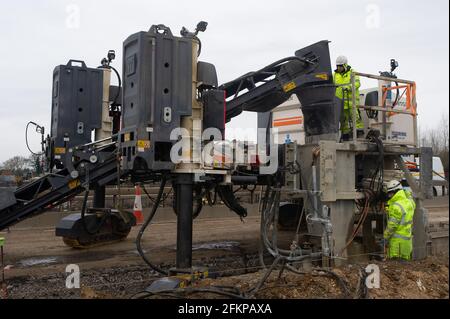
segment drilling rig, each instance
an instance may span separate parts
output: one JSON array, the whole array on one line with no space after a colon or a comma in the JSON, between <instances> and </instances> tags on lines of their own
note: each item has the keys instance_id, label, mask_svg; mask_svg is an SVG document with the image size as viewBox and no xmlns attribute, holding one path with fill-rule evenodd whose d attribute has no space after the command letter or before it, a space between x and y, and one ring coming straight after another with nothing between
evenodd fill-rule
<instances>
[{"instance_id":1,"label":"drilling rig","mask_svg":"<svg viewBox=\"0 0 450 319\"><path fill-rule=\"evenodd\" d=\"M309 259L319 260L324 266L345 261L351 257L351 247L356 237L362 238L364 253L376 255L380 250L377 240L385 225L381 187L384 179L400 175L413 192L417 205L414 222L414 258L426 257L426 212L420 202L429 195L431 176L431 150L418 147L417 138L409 146L387 140L386 134L389 130L389 118L399 113L411 116L416 124L417 108L414 81L360 73L352 74L379 81L377 95L371 94L362 105L353 104L355 115L358 108L385 114L380 120L374 119L365 129L364 137L358 138L353 122L353 140L341 142L339 130L341 103L336 97L330 58L329 41L320 41L255 71L247 73L230 82L220 84L214 64L198 60L203 47L198 34L206 30L207 22L200 22L193 33L183 27L178 37L165 25L154 25L147 31L133 34L123 42L122 76L110 65L115 55L111 50L99 68L88 68L83 61L72 60L54 70L51 135L46 138L48 174L38 180L14 191L2 191L0 199L0 230L48 210L84 192L85 196L81 212L62 219L55 232L71 247L84 247L125 238L135 222L132 214L121 209L105 208L105 187L129 181L136 183L160 182L160 189L150 215L142 227L136 240L138 251L149 266L165 275L169 272L154 266L141 248L142 235L156 214L166 182L172 183L175 192L173 207L177 215L177 252L175 273L192 271L192 218L200 213L202 199L212 192L216 192L224 204L243 220L248 213L233 194L233 185L262 185L265 190L261 205L261 241L267 253L289 264ZM270 112L293 95L297 95L304 119L305 143L279 144ZM225 143L225 124L245 111L258 113L258 144L255 153L248 148L233 148L227 157L220 154L218 162L215 153ZM298 227L295 239L289 249L277 247L277 224L281 215L289 215ZM403 154L419 156L423 170L419 185L411 176L402 159ZM386 93L394 89L405 89L407 102L405 108L394 107ZM87 208L87 195L94 189L94 207ZM119 79L119 86L110 85L112 70ZM92 130L96 131L95 140L90 139Z\"/></svg>"}]
</instances>

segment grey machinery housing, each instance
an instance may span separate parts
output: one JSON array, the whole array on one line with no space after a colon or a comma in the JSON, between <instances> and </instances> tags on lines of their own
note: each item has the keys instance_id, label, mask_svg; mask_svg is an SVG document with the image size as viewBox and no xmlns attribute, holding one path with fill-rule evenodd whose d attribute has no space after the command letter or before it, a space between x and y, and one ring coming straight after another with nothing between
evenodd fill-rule
<instances>
[{"instance_id":1,"label":"grey machinery housing","mask_svg":"<svg viewBox=\"0 0 450 319\"><path fill-rule=\"evenodd\" d=\"M156 171L173 169L174 165L170 158L170 151L175 142L170 139L171 130L181 127L181 117L192 115L192 102L196 97L192 87L193 77L193 37L188 36L178 37L174 36L169 28L162 25L153 25L148 32L139 32L126 39L123 46L123 103L122 128L119 141L124 170L151 170ZM215 127L223 131L225 126L225 112L224 91L215 89L217 85L217 77L215 67L211 64L199 61L197 65L198 72L197 81L202 83L201 87L204 112L204 127ZM145 146L138 147L140 142L145 142Z\"/></svg>"},{"instance_id":2,"label":"grey machinery housing","mask_svg":"<svg viewBox=\"0 0 450 319\"><path fill-rule=\"evenodd\" d=\"M65 157L68 148L92 142L91 139L92 130L102 127L101 126L103 87L103 70L98 68L88 68L83 61L75 60L71 60L65 65L61 65L56 67L53 73L53 87L51 121L51 131L50 142L47 146L47 160L49 164L49 168L56 166L57 170L63 168L65 161Z\"/></svg>"}]
</instances>

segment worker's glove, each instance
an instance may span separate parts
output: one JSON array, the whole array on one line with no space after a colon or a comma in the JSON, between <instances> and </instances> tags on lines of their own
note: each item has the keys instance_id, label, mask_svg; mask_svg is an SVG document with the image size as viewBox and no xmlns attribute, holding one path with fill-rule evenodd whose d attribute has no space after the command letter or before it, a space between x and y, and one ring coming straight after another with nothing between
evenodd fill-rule
<instances>
[{"instance_id":1,"label":"worker's glove","mask_svg":"<svg viewBox=\"0 0 450 319\"><path fill-rule=\"evenodd\" d=\"M347 86L345 90L350 93L352 92L352 88L350 85L348 88Z\"/></svg>"}]
</instances>

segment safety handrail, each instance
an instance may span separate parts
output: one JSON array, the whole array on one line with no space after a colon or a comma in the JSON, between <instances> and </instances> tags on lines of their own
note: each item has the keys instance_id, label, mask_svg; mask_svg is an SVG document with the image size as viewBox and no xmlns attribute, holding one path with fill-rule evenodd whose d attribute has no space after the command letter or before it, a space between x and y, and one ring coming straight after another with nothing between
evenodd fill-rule
<instances>
[{"instance_id":1,"label":"safety handrail","mask_svg":"<svg viewBox=\"0 0 450 319\"><path fill-rule=\"evenodd\" d=\"M392 116L396 114L405 114L413 116L414 146L418 146L417 125L417 113L416 90L416 83L413 81L403 79L393 78L352 71L351 76L352 111L353 139L355 141L357 137L356 118L357 108L367 110L385 112L388 117ZM357 105L356 100L357 98L355 94L356 76L363 77L385 82L395 82L396 86L387 87L383 87L382 92L382 105L369 106L363 105ZM398 97L399 102L406 93L406 109L397 109L386 105L388 95L388 91L397 90L404 90ZM386 122L382 124L386 127Z\"/></svg>"}]
</instances>

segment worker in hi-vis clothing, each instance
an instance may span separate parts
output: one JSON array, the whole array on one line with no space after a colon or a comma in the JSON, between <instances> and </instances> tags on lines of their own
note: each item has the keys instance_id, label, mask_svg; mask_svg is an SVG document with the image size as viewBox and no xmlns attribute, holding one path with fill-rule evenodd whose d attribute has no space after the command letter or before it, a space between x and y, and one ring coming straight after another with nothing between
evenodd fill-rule
<instances>
[{"instance_id":1,"label":"worker in hi-vis clothing","mask_svg":"<svg viewBox=\"0 0 450 319\"><path fill-rule=\"evenodd\" d=\"M387 226L384 232L384 238L388 249L387 254L387 258L396 258L410 261L412 253L412 236L413 218L416 205L413 199L409 197L403 188L400 182L396 180L392 180L383 184L383 189L387 196Z\"/></svg>"},{"instance_id":2,"label":"worker in hi-vis clothing","mask_svg":"<svg viewBox=\"0 0 450 319\"><path fill-rule=\"evenodd\" d=\"M352 133L353 123L353 118L352 103L353 99L352 95L351 74L353 70L348 64L348 59L344 56L339 56L336 61L336 67L337 67L333 76L336 87L336 96L343 102L343 107L340 121L341 125L342 140L349 140ZM364 133L364 126L359 109L358 107L356 113L356 119L357 137L363 137ZM359 105L360 98L359 94L360 82L359 76L355 76L355 90L356 104Z\"/></svg>"}]
</instances>

